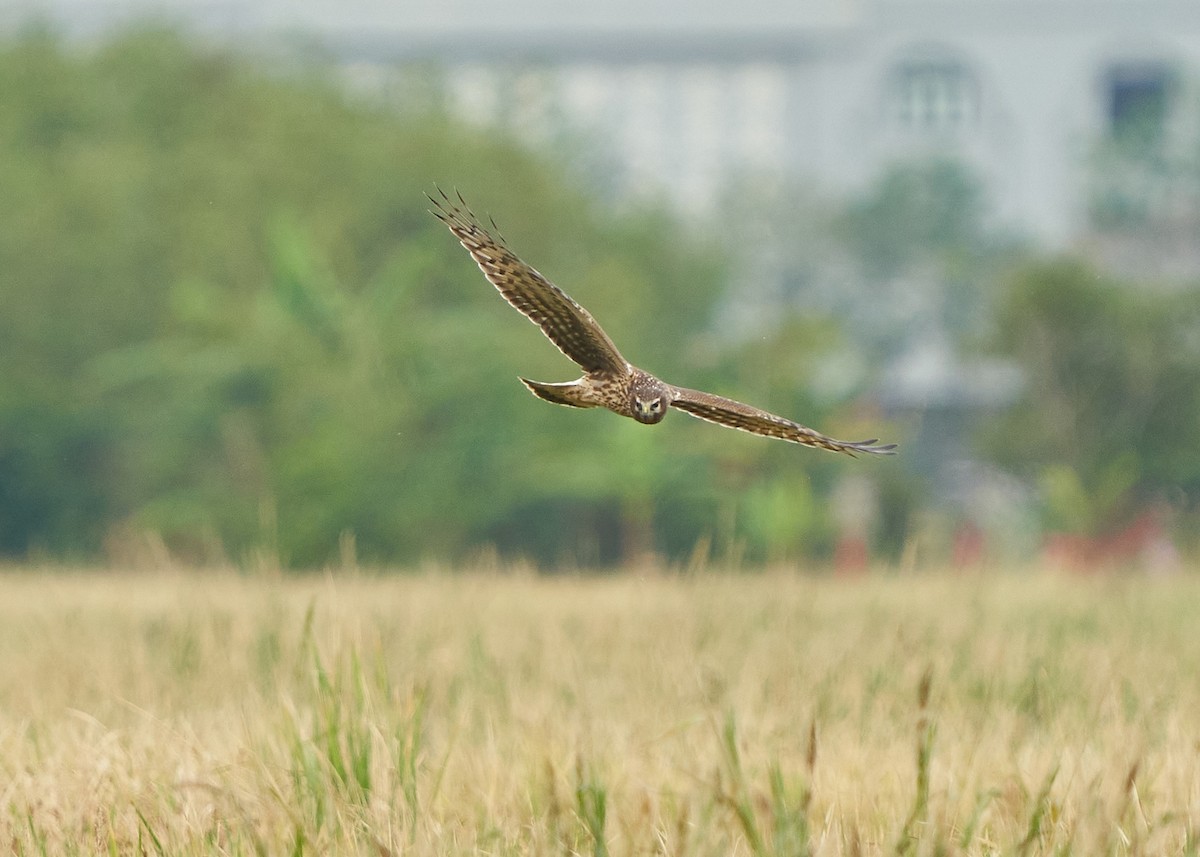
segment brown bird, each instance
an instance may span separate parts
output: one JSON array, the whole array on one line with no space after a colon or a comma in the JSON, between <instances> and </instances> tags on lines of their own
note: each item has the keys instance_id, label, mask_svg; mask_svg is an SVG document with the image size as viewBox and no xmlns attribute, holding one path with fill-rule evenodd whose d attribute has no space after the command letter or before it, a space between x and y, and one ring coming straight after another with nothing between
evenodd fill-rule
<instances>
[{"instance_id":1,"label":"brown bird","mask_svg":"<svg viewBox=\"0 0 1200 857\"><path fill-rule=\"evenodd\" d=\"M876 445L877 439L849 442L833 439L800 424L749 405L709 393L673 386L630 364L589 312L512 252L496 230L494 235L483 227L458 193L456 202L438 188L438 198L427 194L434 207L431 212L444 222L474 259L483 273L509 303L540 327L545 336L585 372L579 380L561 383L546 383L519 378L532 393L548 402L576 408L602 407L645 424L656 424L664 418L669 408L677 408L706 421L756 434L843 453L893 454L896 444Z\"/></svg>"}]
</instances>

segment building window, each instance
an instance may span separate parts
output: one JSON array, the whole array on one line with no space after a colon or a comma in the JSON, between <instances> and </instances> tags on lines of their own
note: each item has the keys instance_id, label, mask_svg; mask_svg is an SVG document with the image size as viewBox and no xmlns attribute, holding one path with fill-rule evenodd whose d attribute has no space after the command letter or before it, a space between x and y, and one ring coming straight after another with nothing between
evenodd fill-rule
<instances>
[{"instance_id":1,"label":"building window","mask_svg":"<svg viewBox=\"0 0 1200 857\"><path fill-rule=\"evenodd\" d=\"M1163 139L1169 117L1175 76L1166 65L1155 63L1114 65L1107 73L1105 83L1108 125L1111 138L1117 142L1140 146L1157 144Z\"/></svg>"},{"instance_id":2,"label":"building window","mask_svg":"<svg viewBox=\"0 0 1200 857\"><path fill-rule=\"evenodd\" d=\"M918 133L936 135L953 133L977 124L979 114L979 87L976 78L963 63L953 60L913 60L902 63L892 72L888 102L892 120L901 128Z\"/></svg>"}]
</instances>

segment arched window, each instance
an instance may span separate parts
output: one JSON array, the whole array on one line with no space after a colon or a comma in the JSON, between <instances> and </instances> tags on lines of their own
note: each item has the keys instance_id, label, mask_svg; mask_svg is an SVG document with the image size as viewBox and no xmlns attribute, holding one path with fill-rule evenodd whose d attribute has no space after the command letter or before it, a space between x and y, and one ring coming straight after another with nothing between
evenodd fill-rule
<instances>
[{"instance_id":1,"label":"arched window","mask_svg":"<svg viewBox=\"0 0 1200 857\"><path fill-rule=\"evenodd\" d=\"M977 124L980 116L980 89L976 76L964 63L954 58L909 58L897 63L890 73L887 89L886 107L889 120L898 127L909 132L927 135L941 135L954 134Z\"/></svg>"}]
</instances>

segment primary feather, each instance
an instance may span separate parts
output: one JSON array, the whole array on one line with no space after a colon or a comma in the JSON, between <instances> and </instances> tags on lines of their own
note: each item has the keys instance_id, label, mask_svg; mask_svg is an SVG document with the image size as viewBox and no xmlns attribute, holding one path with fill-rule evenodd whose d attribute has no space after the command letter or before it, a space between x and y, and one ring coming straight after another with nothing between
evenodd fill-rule
<instances>
[{"instance_id":1,"label":"primary feather","mask_svg":"<svg viewBox=\"0 0 1200 857\"><path fill-rule=\"evenodd\" d=\"M709 422L763 436L852 455L859 453L892 454L896 444L877 445L876 440L850 442L833 439L803 425L752 406L709 393L670 385L630 364L589 312L512 252L496 229L494 234L483 227L459 193L456 202L438 188L438 197L427 195L434 206L432 213L444 222L472 256L483 273L509 303L539 326L548 339L584 370L584 376L575 382L549 383L520 379L535 396L553 403L578 408L602 407L651 425L661 421L670 406Z\"/></svg>"}]
</instances>

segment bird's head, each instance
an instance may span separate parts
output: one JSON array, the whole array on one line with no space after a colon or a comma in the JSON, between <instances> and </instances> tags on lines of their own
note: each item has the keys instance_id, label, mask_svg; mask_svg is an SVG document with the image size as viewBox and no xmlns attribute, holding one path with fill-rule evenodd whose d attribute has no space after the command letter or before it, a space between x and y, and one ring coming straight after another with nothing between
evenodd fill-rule
<instances>
[{"instance_id":1,"label":"bird's head","mask_svg":"<svg viewBox=\"0 0 1200 857\"><path fill-rule=\"evenodd\" d=\"M665 417L666 409L666 402L661 396L646 400L635 396L633 402L633 416L640 422L647 424L654 424L659 422Z\"/></svg>"},{"instance_id":2,"label":"bird's head","mask_svg":"<svg viewBox=\"0 0 1200 857\"><path fill-rule=\"evenodd\" d=\"M668 390L664 384L651 376L645 376L635 379L630 388L632 416L638 421L645 424L656 424L664 419L670 400Z\"/></svg>"}]
</instances>

